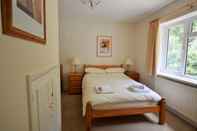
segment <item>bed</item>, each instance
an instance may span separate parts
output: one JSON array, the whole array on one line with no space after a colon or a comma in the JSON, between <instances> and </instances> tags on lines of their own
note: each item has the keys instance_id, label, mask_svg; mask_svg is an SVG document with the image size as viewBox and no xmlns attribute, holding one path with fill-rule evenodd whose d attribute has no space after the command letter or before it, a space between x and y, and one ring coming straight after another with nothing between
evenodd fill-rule
<instances>
[{"instance_id":1,"label":"bed","mask_svg":"<svg viewBox=\"0 0 197 131\"><path fill-rule=\"evenodd\" d=\"M147 86L147 92L133 92L128 90L128 86L131 84L137 84L139 83L135 81L126 76L124 73L116 73L96 74L87 73L84 76L82 84L82 94L83 112L83 116L85 116L86 122L86 130L91 131L92 121L97 118L101 118L119 116L134 115L148 113L152 112L157 113L159 113L159 124L164 124L165 122L165 99L160 96L149 88ZM110 85L113 89L114 93L108 94L97 94L94 87L100 84L106 84ZM119 68L123 66L119 65L85 65L85 68L91 67L103 69L112 68Z\"/></svg>"}]
</instances>

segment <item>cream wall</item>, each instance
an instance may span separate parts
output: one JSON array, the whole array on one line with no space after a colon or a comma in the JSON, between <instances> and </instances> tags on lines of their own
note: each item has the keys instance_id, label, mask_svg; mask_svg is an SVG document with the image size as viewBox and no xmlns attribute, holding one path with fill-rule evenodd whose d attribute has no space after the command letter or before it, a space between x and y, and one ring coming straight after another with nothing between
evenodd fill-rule
<instances>
[{"instance_id":1,"label":"cream wall","mask_svg":"<svg viewBox=\"0 0 197 131\"><path fill-rule=\"evenodd\" d=\"M45 45L35 44L35 43L19 39L7 36L0 33L0 92L0 131L29 131L28 116L27 94L26 77L27 74L46 66L58 64L59 62L59 55L58 20L58 9L57 11L58 3L56 0L46 0L46 14L47 24L46 22L47 30L47 44ZM0 26L0 32L2 32L2 27ZM0 16L0 25L2 21Z\"/></svg>"},{"instance_id":2,"label":"cream wall","mask_svg":"<svg viewBox=\"0 0 197 131\"><path fill-rule=\"evenodd\" d=\"M135 57L137 70L141 73L142 78L142 82L143 81L148 84L155 88L155 90L161 94L161 95L167 99L167 104L173 109L174 109L186 117L193 121L193 123L197 123L197 88L192 87L177 83L172 81L157 77L155 78L151 78L147 75L145 63L146 51L147 47L148 29L148 22L156 18L161 17L167 14L173 10L173 8L181 5L186 1L179 1L159 11L152 16L147 18L144 20L138 23L136 23L135 28L135 52Z\"/></svg>"},{"instance_id":3,"label":"cream wall","mask_svg":"<svg viewBox=\"0 0 197 131\"><path fill-rule=\"evenodd\" d=\"M129 56L133 58L133 38L133 26L130 24L107 23L80 22L67 20L65 19L61 19L60 23L60 55L61 63L64 64L64 72L66 77L67 72L71 71L71 61L73 57L78 57L80 60L82 64L121 64L123 63L125 58ZM112 57L97 57L96 54L96 37L99 35L103 35L112 36Z\"/></svg>"}]
</instances>

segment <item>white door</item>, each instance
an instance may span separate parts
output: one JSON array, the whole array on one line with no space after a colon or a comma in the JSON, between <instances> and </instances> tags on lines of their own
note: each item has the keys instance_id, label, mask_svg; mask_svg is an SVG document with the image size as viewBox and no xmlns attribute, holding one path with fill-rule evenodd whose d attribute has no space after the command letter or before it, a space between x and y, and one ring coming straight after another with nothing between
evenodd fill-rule
<instances>
[{"instance_id":1,"label":"white door","mask_svg":"<svg viewBox=\"0 0 197 131\"><path fill-rule=\"evenodd\" d=\"M60 99L60 85L59 72L59 68L53 68L51 69L45 73L39 73L43 75L39 76L36 76L36 79L32 77L28 77L29 89L29 95L30 116L30 127L31 131L61 131L61 126Z\"/></svg>"}]
</instances>

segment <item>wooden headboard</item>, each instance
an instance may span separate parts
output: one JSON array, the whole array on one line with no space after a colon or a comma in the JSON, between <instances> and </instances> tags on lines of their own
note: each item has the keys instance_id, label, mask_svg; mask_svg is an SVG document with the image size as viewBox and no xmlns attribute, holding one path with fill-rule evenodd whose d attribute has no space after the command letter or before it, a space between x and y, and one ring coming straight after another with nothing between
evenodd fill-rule
<instances>
[{"instance_id":1,"label":"wooden headboard","mask_svg":"<svg viewBox=\"0 0 197 131\"><path fill-rule=\"evenodd\" d=\"M103 69L112 68L119 68L124 66L122 65L84 65L84 69L88 67L99 68Z\"/></svg>"}]
</instances>

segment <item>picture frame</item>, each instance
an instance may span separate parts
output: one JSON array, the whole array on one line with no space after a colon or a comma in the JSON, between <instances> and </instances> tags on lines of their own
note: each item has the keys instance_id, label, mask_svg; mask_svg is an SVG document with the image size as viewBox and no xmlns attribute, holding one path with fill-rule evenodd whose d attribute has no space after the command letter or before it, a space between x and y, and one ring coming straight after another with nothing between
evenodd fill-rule
<instances>
[{"instance_id":1,"label":"picture frame","mask_svg":"<svg viewBox=\"0 0 197 131\"><path fill-rule=\"evenodd\" d=\"M22 39L35 42L37 43L44 44L46 43L46 17L45 4L45 0L1 0L2 18L2 28L3 34Z\"/></svg>"},{"instance_id":2,"label":"picture frame","mask_svg":"<svg viewBox=\"0 0 197 131\"><path fill-rule=\"evenodd\" d=\"M97 36L97 57L112 57L112 36Z\"/></svg>"}]
</instances>

